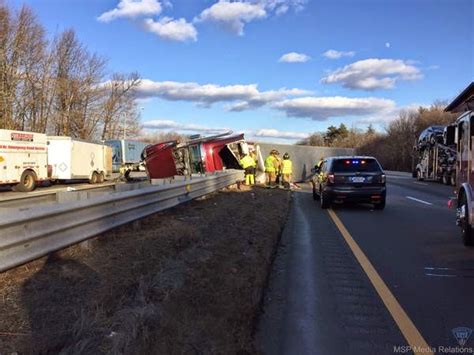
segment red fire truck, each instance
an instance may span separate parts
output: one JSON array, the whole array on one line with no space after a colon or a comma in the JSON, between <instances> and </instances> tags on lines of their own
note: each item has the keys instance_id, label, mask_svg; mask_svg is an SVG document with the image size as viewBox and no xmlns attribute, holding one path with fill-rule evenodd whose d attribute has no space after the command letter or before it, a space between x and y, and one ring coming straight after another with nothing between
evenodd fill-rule
<instances>
[{"instance_id":1,"label":"red fire truck","mask_svg":"<svg viewBox=\"0 0 474 355\"><path fill-rule=\"evenodd\" d=\"M457 198L456 221L462 230L462 239L465 246L474 245L474 163L473 165L474 155L474 81L457 97L444 109L449 112L459 112L461 114L452 125L447 127L445 137L446 144L456 144L457 153L456 172L456 191Z\"/></svg>"}]
</instances>

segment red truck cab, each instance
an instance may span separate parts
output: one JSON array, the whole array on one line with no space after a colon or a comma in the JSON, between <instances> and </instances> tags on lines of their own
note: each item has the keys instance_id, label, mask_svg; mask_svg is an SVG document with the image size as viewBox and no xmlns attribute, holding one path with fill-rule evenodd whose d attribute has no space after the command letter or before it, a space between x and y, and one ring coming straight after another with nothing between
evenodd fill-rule
<instances>
[{"instance_id":1,"label":"red truck cab","mask_svg":"<svg viewBox=\"0 0 474 355\"><path fill-rule=\"evenodd\" d=\"M185 142L172 141L164 142L148 146L144 151L144 156L147 172L150 179L165 178L180 175L202 174L227 169L240 169L239 158L240 154L245 150L244 146L246 145L243 134L231 135L231 131L227 133L209 137L202 137Z\"/></svg>"}]
</instances>

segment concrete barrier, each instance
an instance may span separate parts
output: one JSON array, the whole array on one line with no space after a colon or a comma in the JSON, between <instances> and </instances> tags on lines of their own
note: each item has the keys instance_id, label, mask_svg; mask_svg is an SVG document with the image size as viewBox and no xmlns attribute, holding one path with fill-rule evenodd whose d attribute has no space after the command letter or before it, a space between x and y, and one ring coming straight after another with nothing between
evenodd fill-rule
<instances>
[{"instance_id":1,"label":"concrete barrier","mask_svg":"<svg viewBox=\"0 0 474 355\"><path fill-rule=\"evenodd\" d=\"M269 154L272 149L278 150L282 159L283 153L288 153L293 164L293 181L302 181L306 180L312 176L311 170L320 159L322 157L336 156L351 155L355 155L355 149L349 148L318 147L312 146L289 145L256 142L256 146L260 151L262 159L265 159ZM263 160L259 162L259 169L262 173L264 171Z\"/></svg>"}]
</instances>

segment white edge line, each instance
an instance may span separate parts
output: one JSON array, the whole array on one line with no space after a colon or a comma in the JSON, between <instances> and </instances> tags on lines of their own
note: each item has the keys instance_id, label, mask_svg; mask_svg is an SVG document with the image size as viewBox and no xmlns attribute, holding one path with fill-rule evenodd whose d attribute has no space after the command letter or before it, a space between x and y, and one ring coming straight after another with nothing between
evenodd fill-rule
<instances>
[{"instance_id":1,"label":"white edge line","mask_svg":"<svg viewBox=\"0 0 474 355\"><path fill-rule=\"evenodd\" d=\"M406 198L411 200L415 201L428 205L433 205L432 203L422 200L409 196L406 196Z\"/></svg>"}]
</instances>

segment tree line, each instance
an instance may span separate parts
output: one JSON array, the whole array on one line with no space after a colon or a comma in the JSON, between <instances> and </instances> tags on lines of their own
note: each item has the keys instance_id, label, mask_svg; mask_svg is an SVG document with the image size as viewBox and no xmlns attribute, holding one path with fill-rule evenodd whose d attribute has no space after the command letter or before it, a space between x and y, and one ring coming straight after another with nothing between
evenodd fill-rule
<instances>
[{"instance_id":1,"label":"tree line","mask_svg":"<svg viewBox=\"0 0 474 355\"><path fill-rule=\"evenodd\" d=\"M419 135L425 128L435 125L447 125L452 123L458 115L444 112L445 103L441 102L436 102L429 107L420 107L416 110L407 110L401 111L396 119L390 121L385 127L383 132L376 132L370 124L366 130L362 130L354 128L348 129L343 123L339 127L331 126L324 132L318 132L314 133L307 138L298 142L297 144L318 146L335 147L355 148L357 153L361 155L368 155L376 157L386 170L407 171L412 171L417 160L417 153L413 148Z\"/></svg>"},{"instance_id":2,"label":"tree line","mask_svg":"<svg viewBox=\"0 0 474 355\"><path fill-rule=\"evenodd\" d=\"M40 23L32 10L27 5L18 10L13 10L0 0L0 128L38 132L91 140L119 138L125 132L129 137L139 132L139 112L134 95L134 88L141 82L138 73L113 73L108 75L105 57L91 52L81 43L73 29L68 29L49 39L44 26Z\"/></svg>"}]
</instances>

